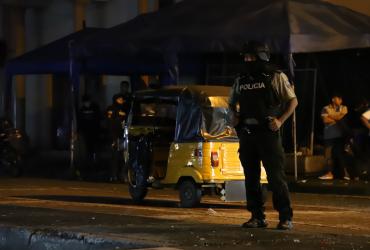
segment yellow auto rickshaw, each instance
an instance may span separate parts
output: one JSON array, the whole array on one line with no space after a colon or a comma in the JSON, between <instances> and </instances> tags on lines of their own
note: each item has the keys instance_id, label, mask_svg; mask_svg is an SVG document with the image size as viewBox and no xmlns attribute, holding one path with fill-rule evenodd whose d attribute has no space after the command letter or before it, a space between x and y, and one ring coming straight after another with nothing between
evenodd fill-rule
<instances>
[{"instance_id":1,"label":"yellow auto rickshaw","mask_svg":"<svg viewBox=\"0 0 370 250\"><path fill-rule=\"evenodd\" d=\"M125 156L128 166L129 192L134 201L139 202L145 198L149 188L164 188L171 187L179 190L180 206L185 207L193 207L200 203L202 195L212 189L214 193L219 194L222 199L228 201L241 194L245 198L244 174L238 155L239 142L235 130L231 125L230 114L227 103L230 87L192 85L180 86L146 90L136 92L132 102L131 109L125 129L126 146ZM261 183L266 183L266 175L263 169Z\"/></svg>"}]
</instances>

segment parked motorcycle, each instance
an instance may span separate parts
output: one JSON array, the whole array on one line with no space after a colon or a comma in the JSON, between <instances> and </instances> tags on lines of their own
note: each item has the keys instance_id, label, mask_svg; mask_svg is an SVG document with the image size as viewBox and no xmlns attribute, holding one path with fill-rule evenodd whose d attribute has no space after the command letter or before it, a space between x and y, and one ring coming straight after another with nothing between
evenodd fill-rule
<instances>
[{"instance_id":1,"label":"parked motorcycle","mask_svg":"<svg viewBox=\"0 0 370 250\"><path fill-rule=\"evenodd\" d=\"M24 166L24 159L27 151L28 145L28 141L26 137L19 129L15 128L9 120L5 118L0 118L0 171L13 177L18 177L22 175Z\"/></svg>"}]
</instances>

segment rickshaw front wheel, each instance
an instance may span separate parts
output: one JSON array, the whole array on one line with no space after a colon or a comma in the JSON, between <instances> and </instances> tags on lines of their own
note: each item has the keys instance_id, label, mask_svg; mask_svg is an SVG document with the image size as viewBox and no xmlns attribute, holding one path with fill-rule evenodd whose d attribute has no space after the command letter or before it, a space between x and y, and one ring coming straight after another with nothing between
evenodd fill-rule
<instances>
[{"instance_id":1,"label":"rickshaw front wheel","mask_svg":"<svg viewBox=\"0 0 370 250\"><path fill-rule=\"evenodd\" d=\"M198 187L196 183L192 180L187 179L183 181L182 181L179 186L180 206L184 208L189 208L197 206L200 203L202 195L202 191L200 187Z\"/></svg>"},{"instance_id":2,"label":"rickshaw front wheel","mask_svg":"<svg viewBox=\"0 0 370 250\"><path fill-rule=\"evenodd\" d=\"M132 199L135 203L141 203L144 199L147 194L148 189L145 187L136 187L129 185L129 192Z\"/></svg>"},{"instance_id":3,"label":"rickshaw front wheel","mask_svg":"<svg viewBox=\"0 0 370 250\"><path fill-rule=\"evenodd\" d=\"M129 168L128 171L128 180L129 192L132 199L135 203L139 203L143 201L143 200L146 196L148 191L145 172L142 166L141 165L139 166L135 166L135 168Z\"/></svg>"}]
</instances>

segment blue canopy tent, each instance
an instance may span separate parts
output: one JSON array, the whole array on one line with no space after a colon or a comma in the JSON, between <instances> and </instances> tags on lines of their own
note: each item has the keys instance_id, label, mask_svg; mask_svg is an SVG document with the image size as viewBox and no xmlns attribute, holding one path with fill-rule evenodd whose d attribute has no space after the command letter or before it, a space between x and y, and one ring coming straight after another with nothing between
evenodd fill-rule
<instances>
[{"instance_id":1,"label":"blue canopy tent","mask_svg":"<svg viewBox=\"0 0 370 250\"><path fill-rule=\"evenodd\" d=\"M4 106L4 113L9 116L11 111L12 89L12 80L15 75L56 74L65 74L70 76L71 82L71 92L78 92L80 71L82 73L81 63L76 60L73 60L71 49L73 47L73 43L85 37L93 34L104 29L98 28L85 28L82 30L71 34L15 58L8 61L5 66L6 82L4 94L5 99ZM72 118L72 133L75 133L76 129L76 108L75 106L77 95L74 95L75 98L71 98ZM73 163L73 149L71 151L72 165ZM71 149L74 147L73 140L71 140Z\"/></svg>"},{"instance_id":2,"label":"blue canopy tent","mask_svg":"<svg viewBox=\"0 0 370 250\"><path fill-rule=\"evenodd\" d=\"M146 61L138 61L137 56L133 58L125 55L124 59L119 55L113 55L108 58L90 57L87 59L76 56L75 49L75 44L84 39L85 39L106 29L101 28L85 28L82 30L71 34L8 61L5 66L6 79L5 102L5 112L9 112L12 95L12 80L15 75L55 74L66 74L70 76L72 90L78 93L79 85L79 78L80 74L98 74L121 75L136 73L148 73L160 71L161 66L157 60L154 64L148 53L145 57Z\"/></svg>"},{"instance_id":3,"label":"blue canopy tent","mask_svg":"<svg viewBox=\"0 0 370 250\"><path fill-rule=\"evenodd\" d=\"M12 59L7 62L5 66L6 82L6 94L5 111L9 111L10 105L10 100L12 95L11 91L12 87L12 79L15 75L38 74L58 74L63 73L68 74L71 72L71 68L77 69L81 68L81 64L76 64L71 67L70 52L70 46L72 43L92 34L104 30L100 28L86 28L82 30L71 34L38 48Z\"/></svg>"},{"instance_id":4,"label":"blue canopy tent","mask_svg":"<svg viewBox=\"0 0 370 250\"><path fill-rule=\"evenodd\" d=\"M123 61L122 56L112 55L108 58L104 57L90 57L87 59L76 56L74 45L80 41L104 30L103 28L85 28L82 30L71 34L8 61L5 66L6 82L4 94L4 114L10 117L12 98L12 87L13 77L17 75L55 74L64 74L69 75L71 91L72 126L71 155L71 166L73 165L74 149L74 142L76 131L76 106L79 94L79 79L81 74L106 74L113 75L146 74L162 72L165 67L156 61L154 62L150 56L150 53L145 53L145 61L142 60L138 61L136 56L132 58L126 55Z\"/></svg>"},{"instance_id":5,"label":"blue canopy tent","mask_svg":"<svg viewBox=\"0 0 370 250\"><path fill-rule=\"evenodd\" d=\"M77 52L85 58L97 57L101 58L113 55L122 57L129 56L133 58L144 51L153 55L159 61L163 62L172 75L177 76L180 70L179 63L183 55L193 54L239 52L243 43L249 40L262 40L269 44L273 52L285 55L291 79L294 79L294 68L293 53L305 53L370 47L370 17L343 7L319 0L228 0L186 0L156 12L141 15L126 23L113 27L81 41L77 46ZM296 165L296 151L295 147L294 152ZM295 124L293 128L295 134Z\"/></svg>"},{"instance_id":6,"label":"blue canopy tent","mask_svg":"<svg viewBox=\"0 0 370 250\"><path fill-rule=\"evenodd\" d=\"M165 66L156 60L153 60L150 53L146 53L141 57L146 59L138 61L137 56L131 57L127 55L123 58L119 55L111 55L109 58L105 57L90 57L87 59L77 56L75 52L75 44L86 38L104 30L103 28L84 28L83 30L73 33L8 61L5 66L6 84L4 94L4 114L10 117L12 98L13 98L12 87L13 77L17 75L54 74L64 74L69 75L71 91L72 124L71 157L71 164L73 166L74 142L76 131L76 106L78 98L79 86L79 79L81 74L100 74L119 75L142 74L156 74L164 70Z\"/></svg>"},{"instance_id":7,"label":"blue canopy tent","mask_svg":"<svg viewBox=\"0 0 370 250\"><path fill-rule=\"evenodd\" d=\"M102 28L85 28L81 30L54 41L48 44L38 48L12 59L7 61L5 69L7 75L39 74L62 73L68 73L70 69L69 43L72 41L78 41L99 31L105 30Z\"/></svg>"}]
</instances>

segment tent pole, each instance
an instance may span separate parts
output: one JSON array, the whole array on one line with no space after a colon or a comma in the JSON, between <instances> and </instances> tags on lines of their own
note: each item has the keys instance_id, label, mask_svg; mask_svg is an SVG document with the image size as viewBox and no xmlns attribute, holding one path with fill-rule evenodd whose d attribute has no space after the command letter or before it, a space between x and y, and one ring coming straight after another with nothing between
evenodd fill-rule
<instances>
[{"instance_id":1,"label":"tent pole","mask_svg":"<svg viewBox=\"0 0 370 250\"><path fill-rule=\"evenodd\" d=\"M6 73L6 77L5 88L3 92L3 97L2 95L3 101L3 115L9 119L11 118L13 113L12 114L11 108L12 110L12 104L13 94L12 87L13 75ZM13 122L13 119L12 120Z\"/></svg>"},{"instance_id":2,"label":"tent pole","mask_svg":"<svg viewBox=\"0 0 370 250\"><path fill-rule=\"evenodd\" d=\"M296 182L298 179L298 172L297 153L297 147L296 128L296 114L295 110L294 110L292 118L292 124L293 142L294 161L294 176ZM295 65L293 57L293 54L290 52L288 55L289 73L292 80L291 79L291 83L294 89L294 80L293 82L294 76L294 69Z\"/></svg>"},{"instance_id":3,"label":"tent pole","mask_svg":"<svg viewBox=\"0 0 370 250\"><path fill-rule=\"evenodd\" d=\"M13 122L14 127L18 127L17 120L17 99L14 95L13 84L13 79L14 75L8 74L6 72L6 83L4 93L4 115Z\"/></svg>"},{"instance_id":4,"label":"tent pole","mask_svg":"<svg viewBox=\"0 0 370 250\"><path fill-rule=\"evenodd\" d=\"M74 55L73 50L73 45L74 41L72 40L68 42L69 50L69 71L71 94L70 100L71 102L71 110L72 114L71 125L70 151L70 170L75 176L76 172L76 167L75 158L77 134L77 124L76 97L78 82L78 75L76 75L76 68Z\"/></svg>"},{"instance_id":5,"label":"tent pole","mask_svg":"<svg viewBox=\"0 0 370 250\"><path fill-rule=\"evenodd\" d=\"M299 180L298 179L298 171L297 154L297 146L296 129L296 113L294 110L293 115L293 131L293 135L294 153L294 173L295 181Z\"/></svg>"},{"instance_id":6,"label":"tent pole","mask_svg":"<svg viewBox=\"0 0 370 250\"><path fill-rule=\"evenodd\" d=\"M315 115L315 107L316 97L317 79L317 69L314 69L314 80L313 91L312 108L312 114L311 125L310 142L310 154L313 155L314 153L314 133Z\"/></svg>"}]
</instances>

